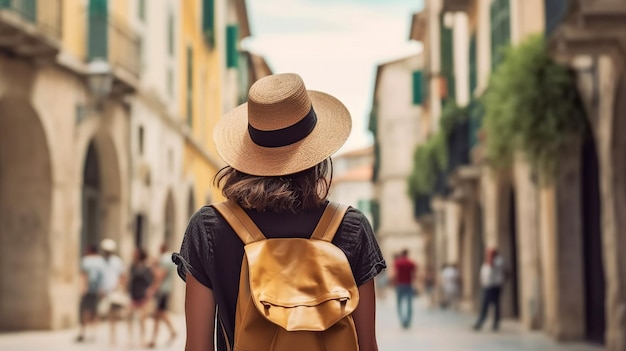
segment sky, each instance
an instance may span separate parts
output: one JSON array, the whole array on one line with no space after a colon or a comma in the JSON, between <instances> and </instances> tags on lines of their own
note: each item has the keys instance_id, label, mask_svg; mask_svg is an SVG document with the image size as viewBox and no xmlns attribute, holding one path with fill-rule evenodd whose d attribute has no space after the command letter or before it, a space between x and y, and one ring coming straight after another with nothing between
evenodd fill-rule
<instances>
[{"instance_id":1,"label":"sky","mask_svg":"<svg viewBox=\"0 0 626 351\"><path fill-rule=\"evenodd\" d=\"M422 0L247 0L248 11L252 35L244 44L245 49L264 56L274 73L294 72L302 76L307 89L323 91L336 97L346 105L352 115L353 123L352 134L339 153L372 145L372 138L367 129L376 70L378 64L419 53L421 49L419 43L408 41L411 15L422 8Z\"/></svg>"}]
</instances>

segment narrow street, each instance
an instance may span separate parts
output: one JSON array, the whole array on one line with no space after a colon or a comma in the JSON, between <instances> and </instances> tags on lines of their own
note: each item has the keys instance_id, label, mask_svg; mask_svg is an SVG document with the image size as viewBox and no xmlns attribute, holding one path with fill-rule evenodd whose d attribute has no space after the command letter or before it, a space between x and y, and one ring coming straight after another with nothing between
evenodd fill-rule
<instances>
[{"instance_id":1,"label":"narrow street","mask_svg":"<svg viewBox=\"0 0 626 351\"><path fill-rule=\"evenodd\" d=\"M379 300L378 315L378 334L380 349L384 351L412 351L417 350L460 351L600 351L602 348L579 344L562 345L551 341L541 333L530 333L523 331L516 323L508 322L503 323L501 332L492 333L488 328L478 333L471 330L472 316L446 311L428 311L424 308L423 301L417 301L412 327L408 330L402 330L395 316L395 301L391 294L385 299ZM103 324L100 328L98 337L95 342L79 344L73 342L77 330L69 330L54 332L29 332L9 334L0 334L0 350L5 351L64 351L87 350L91 351L139 349L138 347L130 348L127 343L125 324L119 324L119 347L112 347L106 343L107 330ZM184 350L184 321L182 316L176 316L175 320L181 335L168 346L165 332L156 350ZM150 322L147 329L151 331Z\"/></svg>"}]
</instances>

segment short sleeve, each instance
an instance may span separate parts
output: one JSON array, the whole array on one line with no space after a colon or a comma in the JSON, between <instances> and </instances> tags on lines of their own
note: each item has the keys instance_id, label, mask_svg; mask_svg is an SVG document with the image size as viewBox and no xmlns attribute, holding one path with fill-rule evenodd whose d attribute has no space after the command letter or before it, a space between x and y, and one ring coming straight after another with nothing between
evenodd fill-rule
<instances>
[{"instance_id":1,"label":"short sleeve","mask_svg":"<svg viewBox=\"0 0 626 351\"><path fill-rule=\"evenodd\" d=\"M359 259L361 268L357 274L356 281L359 287L364 284L376 276L387 267L371 225L365 216L363 216L361 221L362 235L361 248L359 254Z\"/></svg>"},{"instance_id":2,"label":"short sleeve","mask_svg":"<svg viewBox=\"0 0 626 351\"><path fill-rule=\"evenodd\" d=\"M186 279L186 274L189 273L202 284L212 290L212 283L208 273L208 267L212 258L211 242L208 231L211 230L204 223L200 210L191 219L186 230L179 253L172 254L172 260L177 266L178 275L184 280Z\"/></svg>"},{"instance_id":3,"label":"short sleeve","mask_svg":"<svg viewBox=\"0 0 626 351\"><path fill-rule=\"evenodd\" d=\"M356 243L347 254L352 267L354 276L357 286L361 286L376 276L386 268L386 264L371 225L365 216L359 210L351 209L347 214L344 220L343 224L348 231L355 231L356 236L349 238Z\"/></svg>"}]
</instances>

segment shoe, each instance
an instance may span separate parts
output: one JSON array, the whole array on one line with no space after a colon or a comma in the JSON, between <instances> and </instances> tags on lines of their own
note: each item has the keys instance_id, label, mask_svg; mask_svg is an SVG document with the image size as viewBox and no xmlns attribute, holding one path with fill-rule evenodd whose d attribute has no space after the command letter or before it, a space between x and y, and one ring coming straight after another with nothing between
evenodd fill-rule
<instances>
[{"instance_id":1,"label":"shoe","mask_svg":"<svg viewBox=\"0 0 626 351\"><path fill-rule=\"evenodd\" d=\"M80 335L76 337L75 342L83 342L85 339L83 335Z\"/></svg>"}]
</instances>

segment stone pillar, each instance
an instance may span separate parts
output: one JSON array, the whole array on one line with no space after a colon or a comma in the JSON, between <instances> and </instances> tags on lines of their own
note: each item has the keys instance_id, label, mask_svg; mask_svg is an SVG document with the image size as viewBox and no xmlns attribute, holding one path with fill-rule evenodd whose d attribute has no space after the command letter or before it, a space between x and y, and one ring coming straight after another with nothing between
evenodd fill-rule
<instances>
[{"instance_id":1,"label":"stone pillar","mask_svg":"<svg viewBox=\"0 0 626 351\"><path fill-rule=\"evenodd\" d=\"M579 145L574 145L560 158L556 176L552 185L541 189L540 198L541 247L542 251L543 291L545 306L545 318L544 323L547 332L559 340L579 340L584 338L585 332L584 292L582 230L582 222L580 218L581 195L580 190L580 170Z\"/></svg>"},{"instance_id":2,"label":"stone pillar","mask_svg":"<svg viewBox=\"0 0 626 351\"><path fill-rule=\"evenodd\" d=\"M624 158L626 151L626 139L624 135L626 128L626 71L623 64L624 58L617 56L612 60L608 57L601 57L598 63L599 89L599 107L597 125L595 131L598 148L603 224L603 250L606 287L606 314L607 318L606 343L607 351L626 351L626 256L623 251L626 247L626 182L626 162Z\"/></svg>"},{"instance_id":3,"label":"stone pillar","mask_svg":"<svg viewBox=\"0 0 626 351\"><path fill-rule=\"evenodd\" d=\"M532 178L531 168L520 154L514 165L514 172L517 206L517 235L519 253L518 257L519 265L519 277L520 287L519 291L520 301L520 313L521 321L527 329L541 329L542 315L542 302L539 230L538 218L539 214L537 186Z\"/></svg>"}]
</instances>

